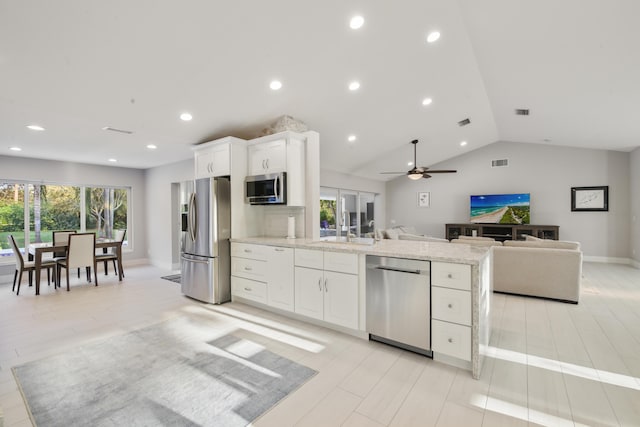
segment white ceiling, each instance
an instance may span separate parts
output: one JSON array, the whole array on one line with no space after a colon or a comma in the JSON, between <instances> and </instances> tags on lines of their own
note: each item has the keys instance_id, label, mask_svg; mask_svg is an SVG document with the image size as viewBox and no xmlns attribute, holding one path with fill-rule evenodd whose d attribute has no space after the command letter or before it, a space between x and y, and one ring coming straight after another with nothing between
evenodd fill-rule
<instances>
[{"instance_id":1,"label":"white ceiling","mask_svg":"<svg viewBox=\"0 0 640 427\"><path fill-rule=\"evenodd\" d=\"M636 0L540 0L532 2L505 0L302 1L116 0L105 2L78 0L0 0L0 154L114 165L106 159L116 157L118 166L148 168L192 157L191 145L229 135L250 139L282 115L292 115L320 133L322 168L375 179L393 178L378 172L388 170L405 171L413 155L410 140L419 139L418 164L428 166L499 140L629 151L640 145L640 66L640 2ZM349 29L349 19L357 13L366 18L360 30ZM426 35L436 29L443 35L435 44L426 43ZM283 88L276 92L268 88L272 78L282 80ZM105 126L134 131L131 135L102 131ZM183 122L177 117L185 110L195 117L191 122ZM530 116L515 116L515 108L530 108ZM362 83L355 93L346 88L353 79ZM28 124L39 124L47 129L39 133L26 128ZM461 128L456 122L469 117L471 124ZM425 108L420 101L429 96L434 102ZM349 134L357 135L355 143L346 142ZM22 152L9 151L10 146L21 146ZM145 149L152 142L158 150Z\"/></svg>"}]
</instances>

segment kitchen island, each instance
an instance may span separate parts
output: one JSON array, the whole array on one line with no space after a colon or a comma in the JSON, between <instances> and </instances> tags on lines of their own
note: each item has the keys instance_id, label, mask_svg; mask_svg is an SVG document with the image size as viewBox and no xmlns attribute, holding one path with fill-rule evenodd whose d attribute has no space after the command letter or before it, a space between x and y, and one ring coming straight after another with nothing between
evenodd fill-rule
<instances>
[{"instance_id":1,"label":"kitchen island","mask_svg":"<svg viewBox=\"0 0 640 427\"><path fill-rule=\"evenodd\" d=\"M352 242L315 241L304 239L258 237L252 238L232 239L232 289L233 299L267 308L292 317L313 321L319 324L361 337L368 337L366 322L366 255L431 261L432 313L432 347L434 360L470 370L474 378L479 378L483 360L483 350L488 345L490 330L491 285L490 254L489 248L442 242L424 242L386 239L369 244Z\"/></svg>"}]
</instances>

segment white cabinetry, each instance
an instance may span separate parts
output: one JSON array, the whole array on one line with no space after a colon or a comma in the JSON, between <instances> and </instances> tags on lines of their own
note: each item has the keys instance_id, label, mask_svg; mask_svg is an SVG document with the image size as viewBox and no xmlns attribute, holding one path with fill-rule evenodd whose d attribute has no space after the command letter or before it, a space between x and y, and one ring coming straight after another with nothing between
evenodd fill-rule
<instances>
[{"instance_id":1,"label":"white cabinetry","mask_svg":"<svg viewBox=\"0 0 640 427\"><path fill-rule=\"evenodd\" d=\"M268 305L285 310L294 311L294 252L292 248L274 247L268 247L267 258L268 271L267 274L267 299Z\"/></svg>"},{"instance_id":2,"label":"white cabinetry","mask_svg":"<svg viewBox=\"0 0 640 427\"><path fill-rule=\"evenodd\" d=\"M195 155L195 171L196 179L200 178L209 177L226 176L231 175L231 143L236 138L230 137L226 137L221 139L201 144L194 147Z\"/></svg>"},{"instance_id":3,"label":"white cabinetry","mask_svg":"<svg viewBox=\"0 0 640 427\"><path fill-rule=\"evenodd\" d=\"M252 145L248 149L249 163L249 175L258 175L286 171L287 167L287 142L284 138L273 141Z\"/></svg>"},{"instance_id":4,"label":"white cabinetry","mask_svg":"<svg viewBox=\"0 0 640 427\"><path fill-rule=\"evenodd\" d=\"M471 332L472 317L471 296L471 265L437 262L431 262L432 294L432 351L467 361L471 361L471 347L472 343Z\"/></svg>"},{"instance_id":5,"label":"white cabinetry","mask_svg":"<svg viewBox=\"0 0 640 427\"><path fill-rule=\"evenodd\" d=\"M293 249L271 246L241 243L232 243L231 256L231 273L232 295L248 299L289 311L293 311L294 293Z\"/></svg>"},{"instance_id":6,"label":"white cabinetry","mask_svg":"<svg viewBox=\"0 0 640 427\"><path fill-rule=\"evenodd\" d=\"M316 250L295 249L295 312L307 316L354 329L358 329L358 259L356 254L341 253Z\"/></svg>"},{"instance_id":7,"label":"white cabinetry","mask_svg":"<svg viewBox=\"0 0 640 427\"><path fill-rule=\"evenodd\" d=\"M287 190L287 206L305 206L305 185L306 180L305 173L306 158L305 153L305 136L293 132L287 131L251 140L248 144L248 175L261 175L279 172L286 172Z\"/></svg>"}]
</instances>

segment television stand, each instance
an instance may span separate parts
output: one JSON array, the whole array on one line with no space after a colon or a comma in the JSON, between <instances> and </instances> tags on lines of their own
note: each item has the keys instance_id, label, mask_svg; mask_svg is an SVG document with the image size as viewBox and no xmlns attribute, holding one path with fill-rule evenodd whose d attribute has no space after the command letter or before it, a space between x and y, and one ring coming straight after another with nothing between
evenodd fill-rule
<instances>
[{"instance_id":1,"label":"television stand","mask_svg":"<svg viewBox=\"0 0 640 427\"><path fill-rule=\"evenodd\" d=\"M461 236L469 236L488 237L493 238L497 241L514 240L525 240L525 236L528 235L544 239L548 239L559 240L559 226L555 225L535 225L531 224L523 225L499 224L459 223L461 224L446 224L445 235L448 240L455 239Z\"/></svg>"}]
</instances>

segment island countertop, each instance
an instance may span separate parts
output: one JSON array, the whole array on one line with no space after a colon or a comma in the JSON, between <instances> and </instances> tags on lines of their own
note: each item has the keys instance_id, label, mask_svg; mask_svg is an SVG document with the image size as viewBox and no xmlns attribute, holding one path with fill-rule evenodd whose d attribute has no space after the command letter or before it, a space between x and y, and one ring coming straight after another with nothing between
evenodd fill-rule
<instances>
[{"instance_id":1,"label":"island countertop","mask_svg":"<svg viewBox=\"0 0 640 427\"><path fill-rule=\"evenodd\" d=\"M489 247L479 247L463 244L455 244L444 242L431 242L385 239L377 241L373 244L368 244L311 240L312 239L292 239L272 237L250 237L246 238L233 238L230 242L297 248L311 249L392 257L423 260L448 262L462 264L477 265L488 255Z\"/></svg>"}]
</instances>

